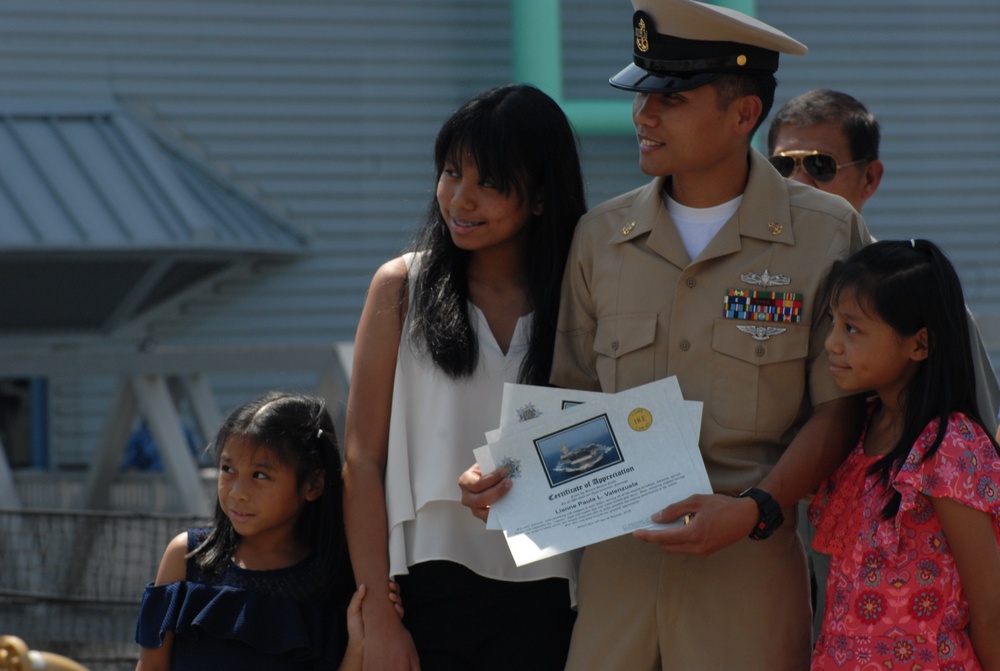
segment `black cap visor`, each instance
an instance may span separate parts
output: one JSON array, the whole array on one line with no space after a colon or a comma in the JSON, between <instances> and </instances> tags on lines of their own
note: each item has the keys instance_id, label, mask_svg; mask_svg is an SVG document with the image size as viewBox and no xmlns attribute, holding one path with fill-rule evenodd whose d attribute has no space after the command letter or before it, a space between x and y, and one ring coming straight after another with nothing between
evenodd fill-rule
<instances>
[{"instance_id":1,"label":"black cap visor","mask_svg":"<svg viewBox=\"0 0 1000 671\"><path fill-rule=\"evenodd\" d=\"M634 64L629 64L608 81L613 87L629 91L655 93L679 92L694 89L704 85L718 78L723 73L717 72L675 73L659 73L646 70Z\"/></svg>"}]
</instances>

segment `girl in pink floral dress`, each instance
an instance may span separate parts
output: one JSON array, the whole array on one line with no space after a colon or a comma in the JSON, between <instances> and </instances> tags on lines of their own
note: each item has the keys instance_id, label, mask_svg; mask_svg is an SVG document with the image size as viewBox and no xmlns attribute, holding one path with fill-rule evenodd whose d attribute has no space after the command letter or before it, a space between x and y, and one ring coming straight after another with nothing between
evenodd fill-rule
<instances>
[{"instance_id":1,"label":"girl in pink floral dress","mask_svg":"<svg viewBox=\"0 0 1000 671\"><path fill-rule=\"evenodd\" d=\"M881 241L863 249L833 271L831 301L833 325L826 342L832 374L844 390L876 393L869 402L866 428L845 463L821 487L808 513L817 527L814 548L831 555L826 611L813 655L812 670L1000 670L1000 456L996 441L983 430L978 414L962 288L953 267L940 250L929 241Z\"/></svg>"}]
</instances>

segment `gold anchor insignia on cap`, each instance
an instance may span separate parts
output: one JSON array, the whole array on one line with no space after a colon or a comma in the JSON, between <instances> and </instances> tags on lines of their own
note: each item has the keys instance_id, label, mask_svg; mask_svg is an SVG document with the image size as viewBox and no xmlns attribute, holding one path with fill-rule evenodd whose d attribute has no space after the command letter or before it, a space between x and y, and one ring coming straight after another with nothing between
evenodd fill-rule
<instances>
[{"instance_id":1,"label":"gold anchor insignia on cap","mask_svg":"<svg viewBox=\"0 0 1000 671\"><path fill-rule=\"evenodd\" d=\"M772 221L773 222L768 222L767 227L772 235L780 235L783 231L783 227L782 225Z\"/></svg>"},{"instance_id":2,"label":"gold anchor insignia on cap","mask_svg":"<svg viewBox=\"0 0 1000 671\"><path fill-rule=\"evenodd\" d=\"M622 235L629 235L636 225L636 221L633 221L628 224L624 225L621 230Z\"/></svg>"},{"instance_id":3,"label":"gold anchor insignia on cap","mask_svg":"<svg viewBox=\"0 0 1000 671\"><path fill-rule=\"evenodd\" d=\"M644 19L640 19L635 29L636 43L637 48L642 52L646 52L649 48L648 33Z\"/></svg>"}]
</instances>

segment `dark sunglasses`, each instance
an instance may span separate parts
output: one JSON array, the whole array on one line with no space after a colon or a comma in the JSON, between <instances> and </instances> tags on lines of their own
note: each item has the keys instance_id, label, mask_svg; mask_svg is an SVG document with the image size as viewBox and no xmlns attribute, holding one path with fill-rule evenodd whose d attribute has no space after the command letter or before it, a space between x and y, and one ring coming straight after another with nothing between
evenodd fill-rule
<instances>
[{"instance_id":1,"label":"dark sunglasses","mask_svg":"<svg viewBox=\"0 0 1000 671\"><path fill-rule=\"evenodd\" d=\"M865 162L866 158L839 165L835 158L831 155L817 151L796 150L784 152L771 156L768 160L783 177L790 177L795 171L796 167L800 164L805 173L818 182L827 182L832 180L836 177L838 169Z\"/></svg>"}]
</instances>

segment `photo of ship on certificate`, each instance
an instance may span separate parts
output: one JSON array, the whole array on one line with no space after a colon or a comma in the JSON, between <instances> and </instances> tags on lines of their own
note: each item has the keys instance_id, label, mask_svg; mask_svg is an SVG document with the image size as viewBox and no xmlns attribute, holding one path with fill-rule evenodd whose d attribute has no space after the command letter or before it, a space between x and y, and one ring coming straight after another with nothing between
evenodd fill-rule
<instances>
[{"instance_id":1,"label":"photo of ship on certificate","mask_svg":"<svg viewBox=\"0 0 1000 671\"><path fill-rule=\"evenodd\" d=\"M621 463L622 457L608 419L603 415L585 420L579 424L562 429L547 436L537 438L534 442L550 484L554 486L585 476L589 473Z\"/></svg>"},{"instance_id":2,"label":"photo of ship on certificate","mask_svg":"<svg viewBox=\"0 0 1000 671\"><path fill-rule=\"evenodd\" d=\"M507 468L514 487L490 509L487 528L502 529L516 564L521 565L643 528L661 528L649 516L671 503L698 493L712 493L697 442L702 404L683 400L676 378L668 378L616 394L582 392L512 384L506 385L500 428L488 436L489 444L474 451L484 473L499 467Z\"/></svg>"}]
</instances>

